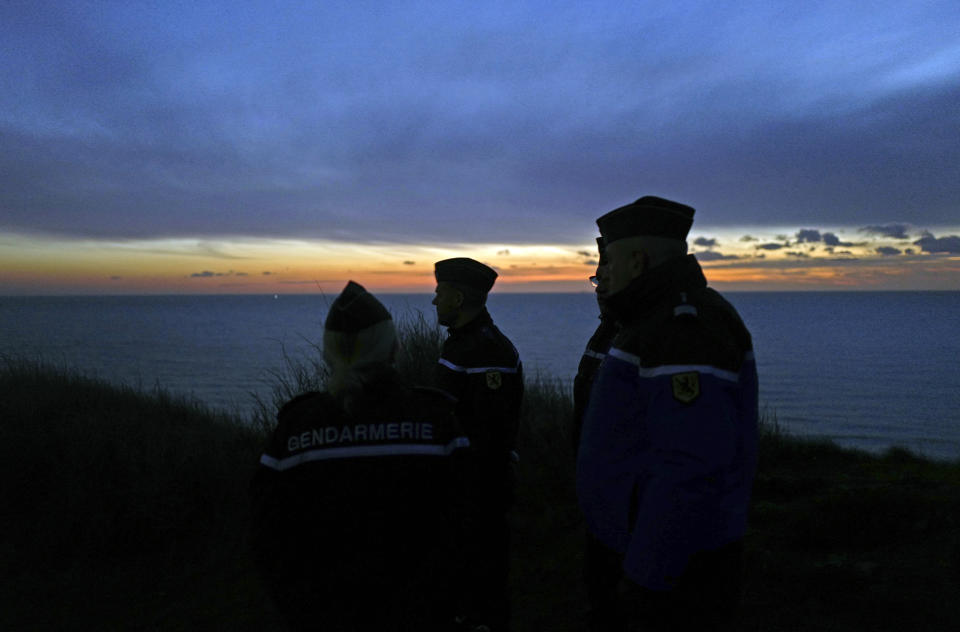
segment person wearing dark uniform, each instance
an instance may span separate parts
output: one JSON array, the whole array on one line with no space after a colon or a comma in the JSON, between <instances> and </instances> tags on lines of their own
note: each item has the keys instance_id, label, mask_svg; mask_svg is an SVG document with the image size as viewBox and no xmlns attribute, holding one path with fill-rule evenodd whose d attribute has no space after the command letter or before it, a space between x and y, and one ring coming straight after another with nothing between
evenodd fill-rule
<instances>
[{"instance_id":1,"label":"person wearing dark uniform","mask_svg":"<svg viewBox=\"0 0 960 632\"><path fill-rule=\"evenodd\" d=\"M513 501L513 461L523 392L522 365L517 350L494 324L485 306L487 295L498 276L493 269L469 258L452 258L435 263L436 293L434 300L439 324L448 327L448 337L443 344L437 370L437 386L456 400L456 415L470 440L476 467L470 479L470 499L474 517L466 546L467 568L462 587L465 600L462 606L465 629L501 631L509 628L508 576L509 564L509 532L507 513Z\"/></svg>"},{"instance_id":2,"label":"person wearing dark uniform","mask_svg":"<svg viewBox=\"0 0 960 632\"><path fill-rule=\"evenodd\" d=\"M686 254L686 239L695 211L688 206L647 195L596 220L607 245L609 293L606 304L621 327L600 367L587 406L578 456L577 495L590 534L620 566L623 579L610 587L609 603L618 610L609 617L631 630L727 630L734 622L739 602L742 547L757 456L757 373L750 335L734 308L707 284L696 258Z\"/></svg>"},{"instance_id":3,"label":"person wearing dark uniform","mask_svg":"<svg viewBox=\"0 0 960 632\"><path fill-rule=\"evenodd\" d=\"M574 409L573 428L574 450L578 447L584 416L595 376L619 328L615 320L606 308L607 281L605 268L607 264L604 237L596 237L599 259L595 275L590 279L595 285L595 293L600 313L600 323L592 336L589 340L581 357L573 384Z\"/></svg>"},{"instance_id":4,"label":"person wearing dark uniform","mask_svg":"<svg viewBox=\"0 0 960 632\"><path fill-rule=\"evenodd\" d=\"M599 259L595 275L591 280L596 285L596 297L600 313L600 323L587 344L578 366L578 370L573 383L574 408L573 427L574 451L578 450L584 418L596 374L602 363L619 328L618 324L607 308L608 280L606 272L607 260L604 237L597 237ZM583 574L588 600L587 626L589 630L603 631L614 630L620 626L616 601L616 589L622 576L621 563L618 556L612 555L587 531L585 540Z\"/></svg>"},{"instance_id":5,"label":"person wearing dark uniform","mask_svg":"<svg viewBox=\"0 0 960 632\"><path fill-rule=\"evenodd\" d=\"M351 281L331 306L325 325L323 355L332 372L325 392L309 392L282 406L276 427L251 486L253 505L252 545L261 576L289 629L335 631L445 631L455 617L453 583L462 573L458 551L461 546L460 507L469 441L457 423L449 398L436 389L408 388L391 366L398 339L390 314L373 296Z\"/></svg>"}]
</instances>

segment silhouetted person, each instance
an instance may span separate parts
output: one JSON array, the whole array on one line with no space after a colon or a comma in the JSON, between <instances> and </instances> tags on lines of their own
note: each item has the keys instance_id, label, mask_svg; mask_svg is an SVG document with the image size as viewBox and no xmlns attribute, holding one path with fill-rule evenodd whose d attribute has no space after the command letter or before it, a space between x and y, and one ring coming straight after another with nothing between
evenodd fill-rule
<instances>
[{"instance_id":1,"label":"silhouetted person","mask_svg":"<svg viewBox=\"0 0 960 632\"><path fill-rule=\"evenodd\" d=\"M438 390L407 388L392 367L398 339L389 312L371 295L352 280L332 305L325 323L323 356L331 371L326 391L305 393L284 405L278 415L278 424L253 482L253 546L263 578L288 626L294 630L352 631L443 631L454 620L453 582L462 575L459 559L461 479L467 438L460 432L449 399Z\"/></svg>"},{"instance_id":2,"label":"silhouetted person","mask_svg":"<svg viewBox=\"0 0 960 632\"><path fill-rule=\"evenodd\" d=\"M480 629L483 625L496 632L509 629L509 609L507 585L509 565L509 533L507 513L514 496L513 459L523 392L522 365L516 349L494 324L485 306L487 295L498 276L494 270L470 258L452 258L435 263L436 293L434 300L439 324L448 327L449 336L444 342L438 367L438 386L456 400L456 414L471 443L477 466L471 477L468 496L476 520L467 538L467 567L463 588L467 599L462 605L466 629Z\"/></svg>"},{"instance_id":3,"label":"silhouetted person","mask_svg":"<svg viewBox=\"0 0 960 632\"><path fill-rule=\"evenodd\" d=\"M608 288L606 245L603 237L597 237L599 259L595 275L590 279L596 285L596 298L600 312L600 323L587 344L578 366L578 371L573 383L574 408L573 429L574 449L579 451L579 443L585 414L596 375L619 328L615 319L607 308L606 303ZM591 630L614 630L617 626L617 587L622 576L621 561L617 555L611 555L605 547L598 546L594 537L588 531L585 542L583 575L589 601L588 624Z\"/></svg>"},{"instance_id":4,"label":"silhouetted person","mask_svg":"<svg viewBox=\"0 0 960 632\"><path fill-rule=\"evenodd\" d=\"M595 293L600 313L599 317L601 322L588 342L580 360L573 385L574 407L573 428L574 448L577 449L582 428L584 416L596 374L619 328L615 320L606 308L606 301L608 281L606 273L607 259L605 251L605 243L603 237L597 237L599 259L595 274L590 280L595 286Z\"/></svg>"},{"instance_id":5,"label":"silhouetted person","mask_svg":"<svg viewBox=\"0 0 960 632\"><path fill-rule=\"evenodd\" d=\"M656 197L645 197L600 217L597 222L606 243L608 288L607 306L621 327L597 375L586 412L578 456L577 494L594 545L620 566L623 581L609 582L607 630L617 630L618 620L632 630L722 630L734 620L739 602L742 545L756 460L757 428L757 376L750 335L733 307L707 285L696 258L686 254L686 236L693 221L693 208ZM627 595L618 600L618 588Z\"/></svg>"}]
</instances>

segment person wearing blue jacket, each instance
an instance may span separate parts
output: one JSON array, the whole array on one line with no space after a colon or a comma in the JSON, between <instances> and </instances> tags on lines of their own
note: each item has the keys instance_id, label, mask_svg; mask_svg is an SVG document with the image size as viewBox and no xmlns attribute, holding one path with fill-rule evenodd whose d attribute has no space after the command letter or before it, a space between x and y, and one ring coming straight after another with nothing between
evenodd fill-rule
<instances>
[{"instance_id":1,"label":"person wearing blue jacket","mask_svg":"<svg viewBox=\"0 0 960 632\"><path fill-rule=\"evenodd\" d=\"M735 621L740 595L742 545L757 457L757 375L750 334L734 308L707 284L696 258L686 252L686 236L693 222L694 208L651 195L603 215L596 221L606 244L608 285L607 308L621 326L597 374L584 418L577 463L577 494L589 535L588 557L616 560L601 587L608 593L595 624L607 630L723 630Z\"/></svg>"}]
</instances>

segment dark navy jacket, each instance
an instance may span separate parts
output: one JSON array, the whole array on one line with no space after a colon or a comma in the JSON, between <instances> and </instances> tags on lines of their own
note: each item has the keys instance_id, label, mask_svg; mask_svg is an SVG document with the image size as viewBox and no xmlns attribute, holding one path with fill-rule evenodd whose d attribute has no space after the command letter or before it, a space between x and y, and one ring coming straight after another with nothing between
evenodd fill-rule
<instances>
[{"instance_id":1,"label":"dark navy jacket","mask_svg":"<svg viewBox=\"0 0 960 632\"><path fill-rule=\"evenodd\" d=\"M610 307L621 326L595 380L585 418L578 458L577 493L590 532L606 546L624 556L624 575L639 585L656 591L675 588L693 554L714 549L743 538L757 455L757 376L750 335L732 306L707 286L696 259L689 255L657 266L609 299Z\"/></svg>"},{"instance_id":2,"label":"dark navy jacket","mask_svg":"<svg viewBox=\"0 0 960 632\"><path fill-rule=\"evenodd\" d=\"M278 414L278 425L262 457L251 487L253 499L252 541L257 563L283 614L295 623L300 615L355 618L372 609L391 610L390 617L412 616L413 610L438 615L437 595L449 590L461 572L457 555L463 511L464 472L473 468L465 460L470 444L456 422L449 399L435 389L409 389L393 371L386 371L365 387L356 407L347 413L330 393L310 392L287 403Z\"/></svg>"},{"instance_id":3,"label":"dark navy jacket","mask_svg":"<svg viewBox=\"0 0 960 632\"><path fill-rule=\"evenodd\" d=\"M448 337L443 344L438 366L437 386L456 400L456 414L473 447L474 452L481 463L501 468L506 465L515 446L524 387L522 365L517 350L507 337L495 326L486 308L475 319L459 328L450 328Z\"/></svg>"},{"instance_id":4,"label":"dark navy jacket","mask_svg":"<svg viewBox=\"0 0 960 632\"><path fill-rule=\"evenodd\" d=\"M602 315L600 324L588 342L578 365L578 370L573 383L574 412L573 425L573 445L575 450L578 448L584 417L594 381L601 365L619 328L612 316Z\"/></svg>"}]
</instances>

